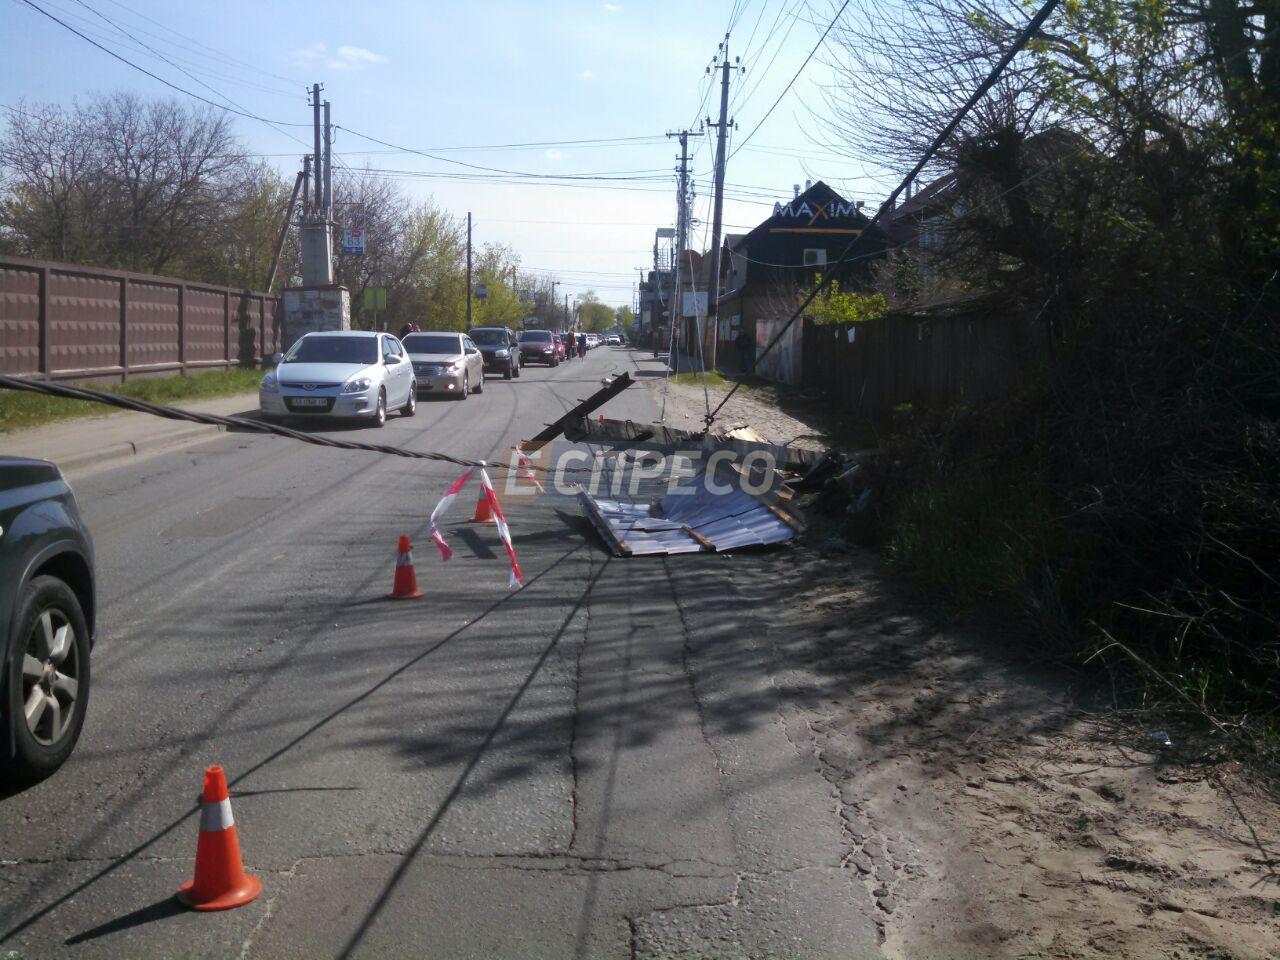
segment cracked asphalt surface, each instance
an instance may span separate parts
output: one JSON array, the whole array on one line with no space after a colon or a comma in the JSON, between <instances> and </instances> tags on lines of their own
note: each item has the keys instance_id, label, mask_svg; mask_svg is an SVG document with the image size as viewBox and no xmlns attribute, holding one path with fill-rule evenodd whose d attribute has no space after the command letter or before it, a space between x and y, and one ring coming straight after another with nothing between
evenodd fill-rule
<instances>
[{"instance_id":1,"label":"cracked asphalt surface","mask_svg":"<svg viewBox=\"0 0 1280 960\"><path fill-rule=\"evenodd\" d=\"M460 497L445 527L456 557L442 564L426 536L426 517L458 468L238 433L72 481L98 546L101 616L90 714L76 754L53 779L0 801L0 949L26 957L876 957L880 951L875 910L850 859L855 852L837 793L812 754L792 738L764 624L752 612L751 588L726 557L610 559L568 498L557 494L503 501L528 586L509 594L505 556L491 528L466 526L473 490ZM610 370L657 371L643 355L604 347L556 369L530 369L517 381L488 380L484 394L461 403L423 402L415 419L393 418L377 440L494 460L595 389ZM188 914L171 897L193 868L201 771L212 762L227 767L246 866L264 881L260 900L226 914ZM422 601L387 604L398 534L413 536ZM654 395L636 386L603 408L612 417L655 420Z\"/></svg>"}]
</instances>

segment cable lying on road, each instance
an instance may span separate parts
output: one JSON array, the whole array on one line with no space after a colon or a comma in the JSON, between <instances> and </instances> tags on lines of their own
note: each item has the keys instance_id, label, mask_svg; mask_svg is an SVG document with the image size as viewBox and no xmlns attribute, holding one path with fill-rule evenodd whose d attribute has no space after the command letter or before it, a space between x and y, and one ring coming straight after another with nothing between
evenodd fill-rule
<instances>
[{"instance_id":1,"label":"cable lying on road","mask_svg":"<svg viewBox=\"0 0 1280 960\"><path fill-rule=\"evenodd\" d=\"M412 459L445 462L469 467L482 466L486 461L462 458L439 452L417 452L386 444L373 444L318 436L263 421L196 412L87 388L0 375L0 388L94 402L174 420L237 428L249 432L278 435L314 445L349 450L361 450ZM489 467L512 470L512 465L501 462L486 462ZM526 470L546 470L527 463L521 467Z\"/></svg>"}]
</instances>

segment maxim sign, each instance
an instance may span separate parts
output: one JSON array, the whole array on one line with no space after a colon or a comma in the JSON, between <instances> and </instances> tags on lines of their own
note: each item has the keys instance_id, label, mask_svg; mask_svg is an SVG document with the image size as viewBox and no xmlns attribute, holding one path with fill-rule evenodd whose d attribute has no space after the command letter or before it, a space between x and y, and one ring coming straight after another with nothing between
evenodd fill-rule
<instances>
[{"instance_id":1,"label":"maxim sign","mask_svg":"<svg viewBox=\"0 0 1280 960\"><path fill-rule=\"evenodd\" d=\"M820 220L847 219L859 215L856 203L834 199L824 204L811 203L807 200L787 204L775 203L772 216L793 219L805 218L810 224Z\"/></svg>"}]
</instances>

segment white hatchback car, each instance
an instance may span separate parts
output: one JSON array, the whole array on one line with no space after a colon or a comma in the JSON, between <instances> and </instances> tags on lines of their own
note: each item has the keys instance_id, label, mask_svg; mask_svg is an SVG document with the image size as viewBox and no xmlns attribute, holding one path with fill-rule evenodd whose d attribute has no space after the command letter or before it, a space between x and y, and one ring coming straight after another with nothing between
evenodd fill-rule
<instances>
[{"instance_id":1,"label":"white hatchback car","mask_svg":"<svg viewBox=\"0 0 1280 960\"><path fill-rule=\"evenodd\" d=\"M391 408L409 417L416 412L416 382L413 367L396 336L362 331L332 331L305 334L284 355L275 355L276 368L263 377L260 384L260 410L266 419L281 419L292 416L372 419L374 426L382 427Z\"/></svg>"}]
</instances>

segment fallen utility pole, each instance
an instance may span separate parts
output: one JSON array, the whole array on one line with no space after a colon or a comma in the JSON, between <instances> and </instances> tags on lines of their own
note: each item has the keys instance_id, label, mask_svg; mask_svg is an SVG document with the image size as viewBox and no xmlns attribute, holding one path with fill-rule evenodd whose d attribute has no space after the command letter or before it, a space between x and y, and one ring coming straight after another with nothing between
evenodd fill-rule
<instances>
[{"instance_id":1,"label":"fallen utility pole","mask_svg":"<svg viewBox=\"0 0 1280 960\"><path fill-rule=\"evenodd\" d=\"M566 426L576 420L585 416L619 394L634 383L625 371L600 390L588 397L532 438L522 443L522 449L528 450L540 447L560 436L564 431Z\"/></svg>"},{"instance_id":2,"label":"fallen utility pole","mask_svg":"<svg viewBox=\"0 0 1280 960\"><path fill-rule=\"evenodd\" d=\"M287 206L276 245L274 251L273 258L264 291L270 294L277 275L281 255L298 197L307 174L303 172L299 172L296 177L290 200Z\"/></svg>"}]
</instances>

